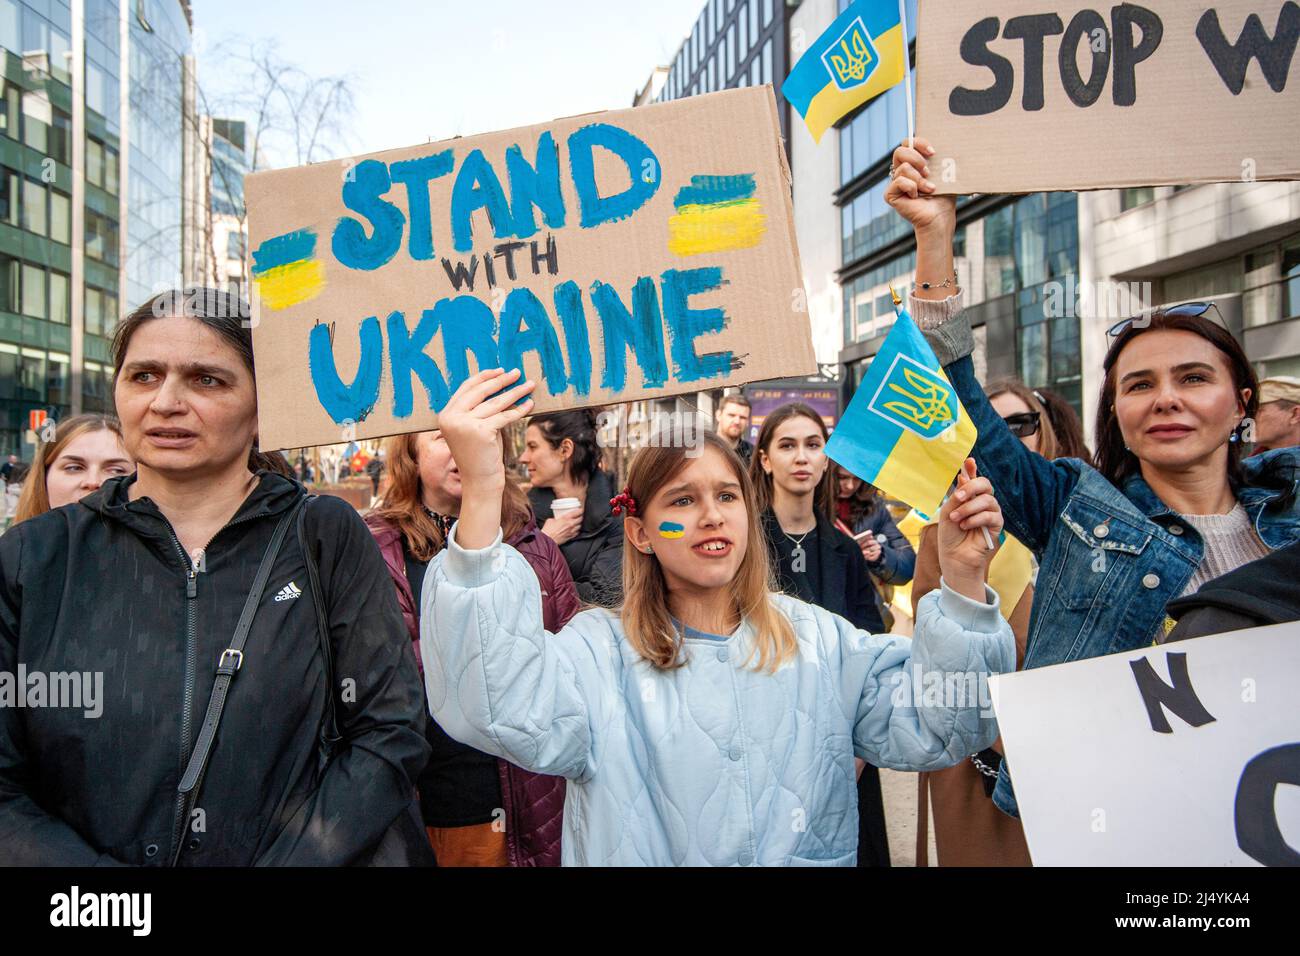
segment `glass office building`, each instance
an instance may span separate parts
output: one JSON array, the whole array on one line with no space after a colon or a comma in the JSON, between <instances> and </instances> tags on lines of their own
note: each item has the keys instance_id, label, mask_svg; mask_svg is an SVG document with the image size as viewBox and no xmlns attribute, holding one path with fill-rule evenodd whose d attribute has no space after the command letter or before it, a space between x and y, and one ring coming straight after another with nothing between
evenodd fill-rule
<instances>
[{"instance_id":1,"label":"glass office building","mask_svg":"<svg viewBox=\"0 0 1300 956\"><path fill-rule=\"evenodd\" d=\"M1077 196L1073 192L1014 196L963 197L958 201L957 270L989 379L1016 374L1031 386L1054 388L1079 407L1081 385L1078 317L1045 318L1043 303L1051 281L1067 282L1078 270ZM910 227L884 201L892 152L908 133L905 89L900 85L870 101L839 125L839 189L834 199L840 214L842 255L839 277L842 292L844 348L840 355L851 394L895 320L889 286L905 296L911 287L915 265L915 245ZM915 57L916 0L907 0L909 38ZM839 0L839 11L844 11L848 0Z\"/></svg>"},{"instance_id":2,"label":"glass office building","mask_svg":"<svg viewBox=\"0 0 1300 956\"><path fill-rule=\"evenodd\" d=\"M786 4L781 0L707 0L694 26L670 65L665 83L655 101L664 102L701 93L771 83L777 90L789 67L786 45ZM778 111L783 138L789 138L789 106L778 96Z\"/></svg>"},{"instance_id":3,"label":"glass office building","mask_svg":"<svg viewBox=\"0 0 1300 956\"><path fill-rule=\"evenodd\" d=\"M182 57L188 49L191 25L188 3L173 0L0 0L0 54L3 58L3 90L0 101L0 365L0 454L15 452L29 459L33 446L23 444L30 411L43 408L55 420L80 411L111 410L109 341L121 313L148 297L157 282L177 283L181 269ZM84 96L84 110L74 109L74 90Z\"/></svg>"}]
</instances>

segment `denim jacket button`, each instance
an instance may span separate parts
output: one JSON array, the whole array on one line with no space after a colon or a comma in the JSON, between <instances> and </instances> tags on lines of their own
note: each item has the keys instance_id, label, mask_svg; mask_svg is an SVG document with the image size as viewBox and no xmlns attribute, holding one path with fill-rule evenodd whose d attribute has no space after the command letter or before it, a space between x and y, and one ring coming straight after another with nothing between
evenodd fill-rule
<instances>
[{"instance_id":1,"label":"denim jacket button","mask_svg":"<svg viewBox=\"0 0 1300 956\"><path fill-rule=\"evenodd\" d=\"M1160 585L1160 578L1155 573L1149 573L1143 577L1142 582L1143 586L1148 589L1154 589Z\"/></svg>"},{"instance_id":2,"label":"denim jacket button","mask_svg":"<svg viewBox=\"0 0 1300 956\"><path fill-rule=\"evenodd\" d=\"M1169 532L1176 536L1180 536L1184 533L1184 529L1180 525L1174 524L1169 526Z\"/></svg>"},{"instance_id":3,"label":"denim jacket button","mask_svg":"<svg viewBox=\"0 0 1300 956\"><path fill-rule=\"evenodd\" d=\"M1104 524L1100 524L1094 528L1093 533L1096 538L1104 538L1108 536L1109 532L1108 526Z\"/></svg>"}]
</instances>

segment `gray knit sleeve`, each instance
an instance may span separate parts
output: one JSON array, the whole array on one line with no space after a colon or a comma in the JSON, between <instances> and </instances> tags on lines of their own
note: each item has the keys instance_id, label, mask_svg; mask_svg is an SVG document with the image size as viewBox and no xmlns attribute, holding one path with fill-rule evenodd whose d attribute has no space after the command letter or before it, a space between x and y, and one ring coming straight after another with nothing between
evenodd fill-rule
<instances>
[{"instance_id":1,"label":"gray knit sleeve","mask_svg":"<svg viewBox=\"0 0 1300 956\"><path fill-rule=\"evenodd\" d=\"M946 366L959 359L972 353L974 349L974 341L971 328L963 313L963 291L941 300L920 299L913 294L909 296L910 314L929 342L941 366Z\"/></svg>"}]
</instances>

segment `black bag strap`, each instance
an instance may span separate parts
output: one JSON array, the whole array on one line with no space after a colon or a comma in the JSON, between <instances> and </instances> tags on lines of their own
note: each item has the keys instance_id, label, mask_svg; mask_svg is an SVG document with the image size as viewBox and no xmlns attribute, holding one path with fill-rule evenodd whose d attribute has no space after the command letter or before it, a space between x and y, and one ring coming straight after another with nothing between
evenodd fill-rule
<instances>
[{"instance_id":1,"label":"black bag strap","mask_svg":"<svg viewBox=\"0 0 1300 956\"><path fill-rule=\"evenodd\" d=\"M317 555L308 545L305 527L307 511L306 502L317 496L311 495L306 498L297 519L297 533L299 545L303 553L307 569L309 588L316 615L318 637L323 658L327 689L326 714L319 733L320 748L318 769L322 772L332 757L335 746L342 738L338 731L335 698L333 658L328 626L328 608L325 602L320 582Z\"/></svg>"},{"instance_id":2,"label":"black bag strap","mask_svg":"<svg viewBox=\"0 0 1300 956\"><path fill-rule=\"evenodd\" d=\"M242 665L243 651L251 626L290 523L301 510L305 498L300 498L278 522L259 566L229 646L221 655L203 722L177 791L187 798L186 818L201 782L223 714L231 682Z\"/></svg>"}]
</instances>

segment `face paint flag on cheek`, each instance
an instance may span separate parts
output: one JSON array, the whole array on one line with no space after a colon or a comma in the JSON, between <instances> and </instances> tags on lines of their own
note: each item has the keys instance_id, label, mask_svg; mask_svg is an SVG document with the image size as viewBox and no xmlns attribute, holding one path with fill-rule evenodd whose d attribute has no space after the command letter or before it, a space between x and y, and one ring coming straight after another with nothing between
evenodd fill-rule
<instances>
[{"instance_id":1,"label":"face paint flag on cheek","mask_svg":"<svg viewBox=\"0 0 1300 956\"><path fill-rule=\"evenodd\" d=\"M684 526L680 524L671 522L663 522L659 527L659 536L666 539L681 539L684 535Z\"/></svg>"}]
</instances>

